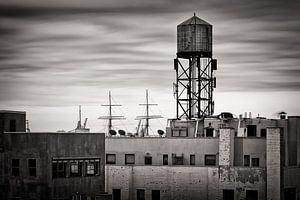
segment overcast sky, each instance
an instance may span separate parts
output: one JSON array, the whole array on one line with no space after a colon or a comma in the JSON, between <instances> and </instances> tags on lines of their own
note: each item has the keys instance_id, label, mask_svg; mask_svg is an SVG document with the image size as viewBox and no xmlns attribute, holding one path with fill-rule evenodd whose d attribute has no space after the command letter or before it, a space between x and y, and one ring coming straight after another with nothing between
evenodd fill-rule
<instances>
[{"instance_id":1,"label":"overcast sky","mask_svg":"<svg viewBox=\"0 0 300 200\"><path fill-rule=\"evenodd\" d=\"M300 1L279 0L275 1L267 0L255 1L251 0L227 1L220 0L194 1L160 0L145 1L139 0L21 0L0 1L0 109L26 110L32 131L55 131L60 129L69 130L74 129L77 121L77 105L82 104L84 116L89 118L88 125L93 131L102 131L104 123L96 118L105 114L105 108L100 106L107 102L108 91L111 90L115 101L123 105L121 110L117 109L116 114L124 114L129 119L115 124L130 132L137 123L133 117L143 114L143 109L137 105L144 102L145 90L149 89L151 101L160 105L152 108L153 114L162 114L165 118L155 123L155 127L165 128L167 118L175 117L175 102L172 85L175 79L175 73L173 69L173 60L176 55L176 26L196 13L196 15L213 25L213 37L214 58L218 59L217 88L214 92L216 114L227 110L237 115L246 112L252 112L252 116L264 116L276 119L276 112L285 111L291 115L300 115L300 77L300 20Z\"/></svg>"}]
</instances>

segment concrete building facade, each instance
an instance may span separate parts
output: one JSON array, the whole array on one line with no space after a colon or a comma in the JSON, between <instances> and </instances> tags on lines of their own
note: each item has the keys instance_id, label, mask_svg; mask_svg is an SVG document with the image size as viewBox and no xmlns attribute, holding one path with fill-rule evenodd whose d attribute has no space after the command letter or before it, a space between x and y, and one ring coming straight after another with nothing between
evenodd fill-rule
<instances>
[{"instance_id":1,"label":"concrete building facade","mask_svg":"<svg viewBox=\"0 0 300 200\"><path fill-rule=\"evenodd\" d=\"M196 121L171 121L166 131L166 136L154 138L148 137L106 137L106 191L113 194L114 199L208 199L273 199L300 199L300 172L298 154L294 153L290 155L290 151L298 152L299 145L288 145L299 140L300 134L297 128L300 121L300 117L290 117L286 119L271 120L262 118L242 119L231 118L229 119L215 118Z\"/></svg>"}]
</instances>

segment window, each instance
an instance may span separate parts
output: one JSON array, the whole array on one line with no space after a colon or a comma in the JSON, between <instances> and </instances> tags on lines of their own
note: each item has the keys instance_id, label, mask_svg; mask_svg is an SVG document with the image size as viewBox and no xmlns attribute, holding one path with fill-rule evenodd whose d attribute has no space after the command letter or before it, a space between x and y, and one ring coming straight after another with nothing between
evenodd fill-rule
<instances>
[{"instance_id":1,"label":"window","mask_svg":"<svg viewBox=\"0 0 300 200\"><path fill-rule=\"evenodd\" d=\"M168 154L163 154L163 165L168 165Z\"/></svg>"},{"instance_id":2,"label":"window","mask_svg":"<svg viewBox=\"0 0 300 200\"><path fill-rule=\"evenodd\" d=\"M28 166L29 172L29 176L36 176L36 159L28 159Z\"/></svg>"},{"instance_id":3,"label":"window","mask_svg":"<svg viewBox=\"0 0 300 200\"><path fill-rule=\"evenodd\" d=\"M20 176L20 160L18 159L12 159L11 162L12 176Z\"/></svg>"},{"instance_id":4,"label":"window","mask_svg":"<svg viewBox=\"0 0 300 200\"><path fill-rule=\"evenodd\" d=\"M250 166L250 155L244 155L244 166Z\"/></svg>"},{"instance_id":5,"label":"window","mask_svg":"<svg viewBox=\"0 0 300 200\"><path fill-rule=\"evenodd\" d=\"M259 158L252 158L251 161L252 163L252 167L259 167Z\"/></svg>"},{"instance_id":6,"label":"window","mask_svg":"<svg viewBox=\"0 0 300 200\"><path fill-rule=\"evenodd\" d=\"M91 161L86 161L86 175L89 176L97 175L98 174L99 162L95 162L94 160L89 160Z\"/></svg>"},{"instance_id":7,"label":"window","mask_svg":"<svg viewBox=\"0 0 300 200\"><path fill-rule=\"evenodd\" d=\"M176 156L176 154L173 158L173 165L183 165L184 164L183 161L183 155L179 156Z\"/></svg>"},{"instance_id":8,"label":"window","mask_svg":"<svg viewBox=\"0 0 300 200\"><path fill-rule=\"evenodd\" d=\"M232 190L224 189L223 192L223 200L234 200L234 190Z\"/></svg>"},{"instance_id":9,"label":"window","mask_svg":"<svg viewBox=\"0 0 300 200\"><path fill-rule=\"evenodd\" d=\"M206 137L213 137L213 135L214 129L209 127L207 128L206 129Z\"/></svg>"},{"instance_id":10,"label":"window","mask_svg":"<svg viewBox=\"0 0 300 200\"><path fill-rule=\"evenodd\" d=\"M160 190L152 190L152 200L160 200Z\"/></svg>"},{"instance_id":11,"label":"window","mask_svg":"<svg viewBox=\"0 0 300 200\"><path fill-rule=\"evenodd\" d=\"M193 155L190 155L190 165L195 165L195 155L191 154Z\"/></svg>"},{"instance_id":12,"label":"window","mask_svg":"<svg viewBox=\"0 0 300 200\"><path fill-rule=\"evenodd\" d=\"M246 190L246 200L258 200L258 194L257 190Z\"/></svg>"},{"instance_id":13,"label":"window","mask_svg":"<svg viewBox=\"0 0 300 200\"><path fill-rule=\"evenodd\" d=\"M125 164L135 164L135 155L133 154L125 154Z\"/></svg>"},{"instance_id":14,"label":"window","mask_svg":"<svg viewBox=\"0 0 300 200\"><path fill-rule=\"evenodd\" d=\"M250 137L256 137L257 136L256 133L256 125L247 125L247 136Z\"/></svg>"},{"instance_id":15,"label":"window","mask_svg":"<svg viewBox=\"0 0 300 200\"><path fill-rule=\"evenodd\" d=\"M145 156L145 165L152 165L152 157L150 156Z\"/></svg>"},{"instance_id":16,"label":"window","mask_svg":"<svg viewBox=\"0 0 300 200\"><path fill-rule=\"evenodd\" d=\"M116 164L116 155L114 154L106 154L106 164Z\"/></svg>"},{"instance_id":17,"label":"window","mask_svg":"<svg viewBox=\"0 0 300 200\"><path fill-rule=\"evenodd\" d=\"M137 200L145 200L145 190L143 189L137 189Z\"/></svg>"},{"instance_id":18,"label":"window","mask_svg":"<svg viewBox=\"0 0 300 200\"><path fill-rule=\"evenodd\" d=\"M17 120L13 119L9 121L9 131L12 132L16 132L16 121Z\"/></svg>"},{"instance_id":19,"label":"window","mask_svg":"<svg viewBox=\"0 0 300 200\"><path fill-rule=\"evenodd\" d=\"M284 188L284 199L287 200L296 200L296 188Z\"/></svg>"},{"instance_id":20,"label":"window","mask_svg":"<svg viewBox=\"0 0 300 200\"><path fill-rule=\"evenodd\" d=\"M261 137L266 137L266 129L261 129Z\"/></svg>"},{"instance_id":21,"label":"window","mask_svg":"<svg viewBox=\"0 0 300 200\"><path fill-rule=\"evenodd\" d=\"M183 128L180 129L176 128L178 129L173 129L172 134L173 137L186 137L187 135L187 129L185 128L181 129Z\"/></svg>"},{"instance_id":22,"label":"window","mask_svg":"<svg viewBox=\"0 0 300 200\"><path fill-rule=\"evenodd\" d=\"M82 176L82 169L83 163L82 161L78 162L80 161L72 161L74 162L70 162L70 177L77 177Z\"/></svg>"},{"instance_id":23,"label":"window","mask_svg":"<svg viewBox=\"0 0 300 200\"><path fill-rule=\"evenodd\" d=\"M87 159L88 158L82 159L77 159L71 158L69 159L53 159L52 162L52 177L55 178L77 177L86 176L95 176L99 175L100 164L100 160L99 158L95 158Z\"/></svg>"},{"instance_id":24,"label":"window","mask_svg":"<svg viewBox=\"0 0 300 200\"><path fill-rule=\"evenodd\" d=\"M62 162L58 162L52 163L52 174L53 178L61 178L66 177L66 164L68 163L65 163L61 161Z\"/></svg>"},{"instance_id":25,"label":"window","mask_svg":"<svg viewBox=\"0 0 300 200\"><path fill-rule=\"evenodd\" d=\"M112 200L121 200L121 189L112 189Z\"/></svg>"},{"instance_id":26,"label":"window","mask_svg":"<svg viewBox=\"0 0 300 200\"><path fill-rule=\"evenodd\" d=\"M216 155L205 155L205 165L208 166L215 166L216 164Z\"/></svg>"}]
</instances>

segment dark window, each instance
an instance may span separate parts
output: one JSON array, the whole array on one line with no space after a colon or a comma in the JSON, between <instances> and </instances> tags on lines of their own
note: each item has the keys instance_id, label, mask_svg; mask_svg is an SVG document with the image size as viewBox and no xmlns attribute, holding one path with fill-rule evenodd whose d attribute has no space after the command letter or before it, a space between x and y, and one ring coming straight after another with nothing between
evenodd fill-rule
<instances>
[{"instance_id":1,"label":"dark window","mask_svg":"<svg viewBox=\"0 0 300 200\"><path fill-rule=\"evenodd\" d=\"M183 165L183 156L174 156L173 159L173 165Z\"/></svg>"},{"instance_id":2,"label":"dark window","mask_svg":"<svg viewBox=\"0 0 300 200\"><path fill-rule=\"evenodd\" d=\"M18 159L12 159L11 162L12 176L20 176L20 160Z\"/></svg>"},{"instance_id":3,"label":"dark window","mask_svg":"<svg viewBox=\"0 0 300 200\"><path fill-rule=\"evenodd\" d=\"M113 189L112 192L113 200L121 200L121 189Z\"/></svg>"},{"instance_id":4,"label":"dark window","mask_svg":"<svg viewBox=\"0 0 300 200\"><path fill-rule=\"evenodd\" d=\"M28 159L28 166L29 172L29 176L36 176L36 159Z\"/></svg>"},{"instance_id":5,"label":"dark window","mask_svg":"<svg viewBox=\"0 0 300 200\"><path fill-rule=\"evenodd\" d=\"M259 158L252 158L251 161L252 163L252 167L259 167Z\"/></svg>"},{"instance_id":6,"label":"dark window","mask_svg":"<svg viewBox=\"0 0 300 200\"><path fill-rule=\"evenodd\" d=\"M16 132L16 121L17 120L13 119L11 121L10 119L9 126L10 127L9 130L11 132Z\"/></svg>"},{"instance_id":7,"label":"dark window","mask_svg":"<svg viewBox=\"0 0 300 200\"><path fill-rule=\"evenodd\" d=\"M206 137L213 137L214 128L213 130L213 128L206 128Z\"/></svg>"},{"instance_id":8,"label":"dark window","mask_svg":"<svg viewBox=\"0 0 300 200\"><path fill-rule=\"evenodd\" d=\"M70 177L78 177L82 176L83 162L75 161L73 162L71 162L70 165Z\"/></svg>"},{"instance_id":9,"label":"dark window","mask_svg":"<svg viewBox=\"0 0 300 200\"><path fill-rule=\"evenodd\" d=\"M125 154L125 164L135 164L135 155L133 154Z\"/></svg>"},{"instance_id":10,"label":"dark window","mask_svg":"<svg viewBox=\"0 0 300 200\"><path fill-rule=\"evenodd\" d=\"M152 200L160 200L160 190L152 190Z\"/></svg>"},{"instance_id":11,"label":"dark window","mask_svg":"<svg viewBox=\"0 0 300 200\"><path fill-rule=\"evenodd\" d=\"M266 137L266 129L261 129L261 137Z\"/></svg>"},{"instance_id":12,"label":"dark window","mask_svg":"<svg viewBox=\"0 0 300 200\"><path fill-rule=\"evenodd\" d=\"M163 165L168 165L168 154L163 154Z\"/></svg>"},{"instance_id":13,"label":"dark window","mask_svg":"<svg viewBox=\"0 0 300 200\"><path fill-rule=\"evenodd\" d=\"M258 192L255 190L246 190L246 200L258 200Z\"/></svg>"},{"instance_id":14,"label":"dark window","mask_svg":"<svg viewBox=\"0 0 300 200\"><path fill-rule=\"evenodd\" d=\"M232 190L224 189L223 192L223 200L234 200L234 190Z\"/></svg>"},{"instance_id":15,"label":"dark window","mask_svg":"<svg viewBox=\"0 0 300 200\"><path fill-rule=\"evenodd\" d=\"M256 137L257 136L256 131L256 125L247 125L247 136L250 137Z\"/></svg>"},{"instance_id":16,"label":"dark window","mask_svg":"<svg viewBox=\"0 0 300 200\"><path fill-rule=\"evenodd\" d=\"M106 164L116 164L116 155L114 154L106 154Z\"/></svg>"},{"instance_id":17,"label":"dark window","mask_svg":"<svg viewBox=\"0 0 300 200\"><path fill-rule=\"evenodd\" d=\"M145 161L145 165L152 165L152 157L150 156L145 156L145 160L143 161Z\"/></svg>"},{"instance_id":18,"label":"dark window","mask_svg":"<svg viewBox=\"0 0 300 200\"><path fill-rule=\"evenodd\" d=\"M66 177L66 164L68 163L60 162L54 162L56 163L52 163L52 174L53 178L61 178Z\"/></svg>"},{"instance_id":19,"label":"dark window","mask_svg":"<svg viewBox=\"0 0 300 200\"><path fill-rule=\"evenodd\" d=\"M205 155L205 165L208 166L215 166L216 164L216 155Z\"/></svg>"},{"instance_id":20,"label":"dark window","mask_svg":"<svg viewBox=\"0 0 300 200\"><path fill-rule=\"evenodd\" d=\"M191 154L193 155L190 155L190 165L195 165L195 155Z\"/></svg>"},{"instance_id":21,"label":"dark window","mask_svg":"<svg viewBox=\"0 0 300 200\"><path fill-rule=\"evenodd\" d=\"M244 166L250 166L250 155L244 155Z\"/></svg>"},{"instance_id":22,"label":"dark window","mask_svg":"<svg viewBox=\"0 0 300 200\"><path fill-rule=\"evenodd\" d=\"M285 188L284 191L284 199L287 200L296 200L296 188Z\"/></svg>"},{"instance_id":23,"label":"dark window","mask_svg":"<svg viewBox=\"0 0 300 200\"><path fill-rule=\"evenodd\" d=\"M137 200L145 200L145 190L143 189L137 189Z\"/></svg>"}]
</instances>

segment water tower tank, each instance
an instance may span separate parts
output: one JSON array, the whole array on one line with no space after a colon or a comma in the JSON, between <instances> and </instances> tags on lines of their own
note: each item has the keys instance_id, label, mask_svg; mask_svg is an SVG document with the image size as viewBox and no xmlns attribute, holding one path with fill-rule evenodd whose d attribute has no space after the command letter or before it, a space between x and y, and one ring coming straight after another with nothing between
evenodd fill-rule
<instances>
[{"instance_id":1,"label":"water tower tank","mask_svg":"<svg viewBox=\"0 0 300 200\"><path fill-rule=\"evenodd\" d=\"M194 16L185 21L177 26L177 55L180 57L185 55L189 56L189 54L201 54L206 57L206 56L210 57L212 54L212 25L199 18L194 14Z\"/></svg>"}]
</instances>

